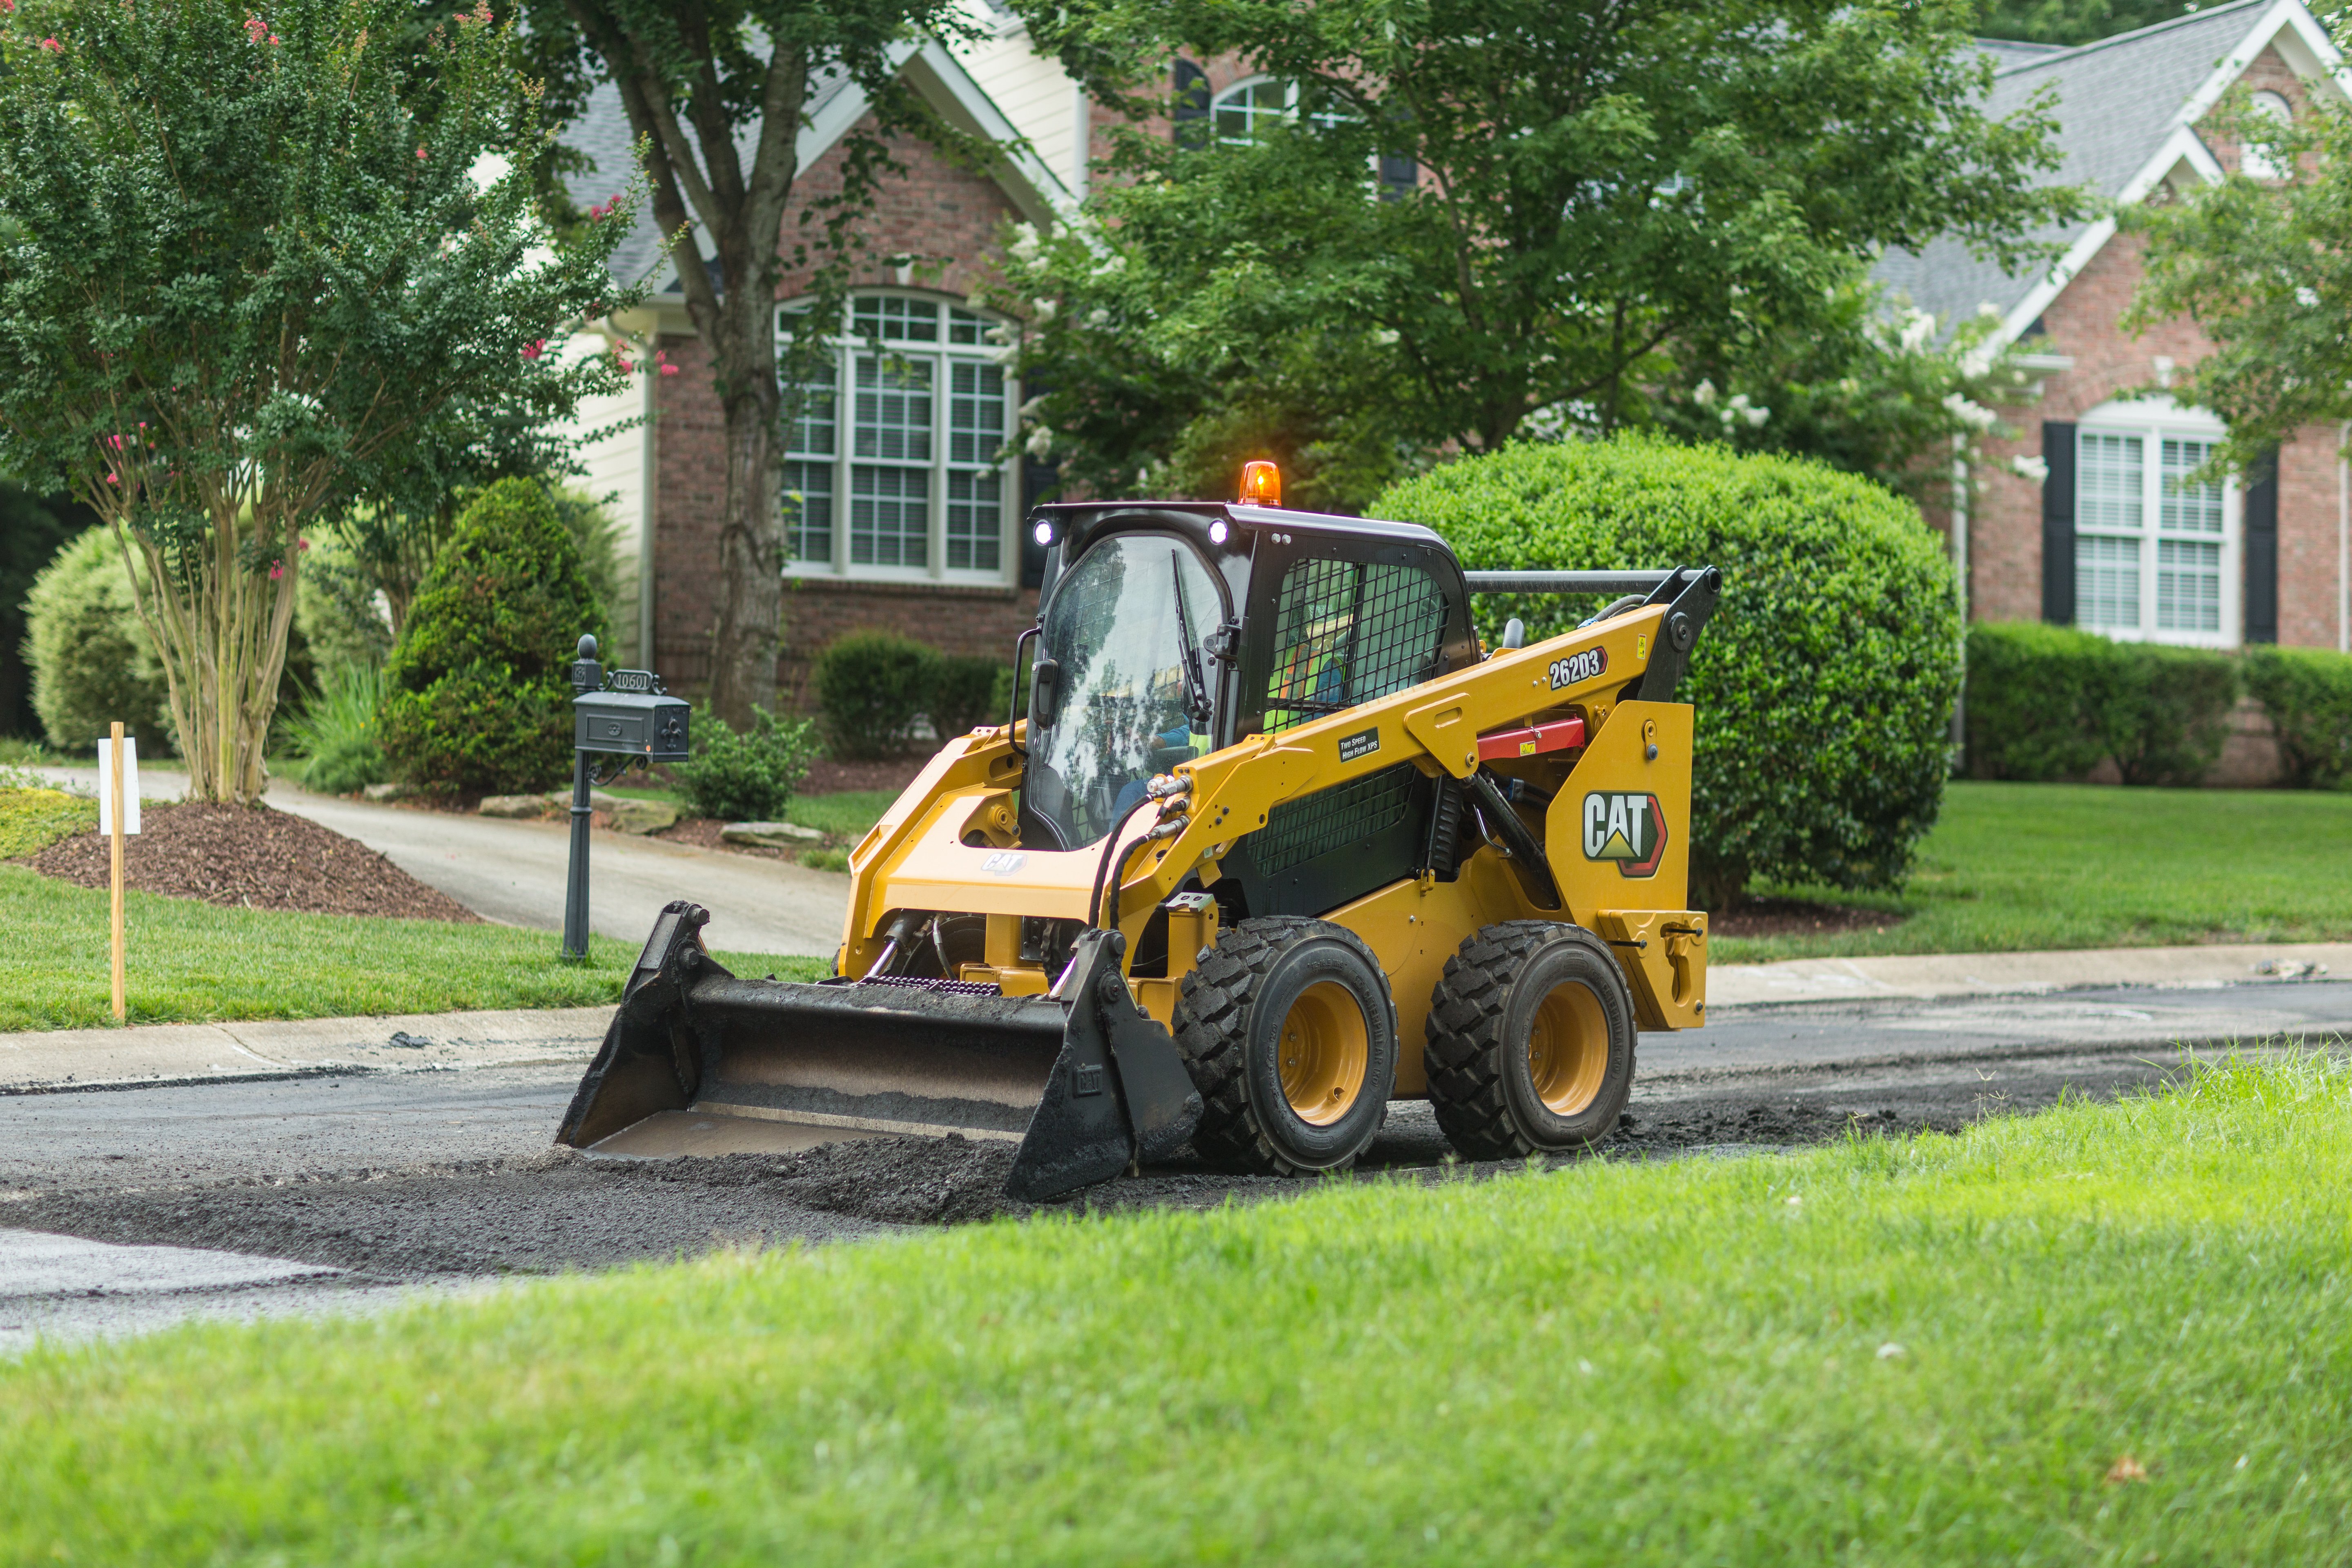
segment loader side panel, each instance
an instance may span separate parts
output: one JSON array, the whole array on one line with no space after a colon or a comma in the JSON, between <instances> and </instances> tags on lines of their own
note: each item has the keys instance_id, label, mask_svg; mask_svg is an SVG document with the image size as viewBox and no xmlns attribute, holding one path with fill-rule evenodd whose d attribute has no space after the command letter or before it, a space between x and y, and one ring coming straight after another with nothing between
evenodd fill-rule
<instances>
[{"instance_id":1,"label":"loader side panel","mask_svg":"<svg viewBox=\"0 0 2352 1568\"><path fill-rule=\"evenodd\" d=\"M1250 915L1320 915L1415 872L1428 836L1428 817L1436 799L1436 784L1409 762L1366 777L1279 804L1268 810L1266 826L1242 838L1222 863L1224 874L1237 884Z\"/></svg>"},{"instance_id":2,"label":"loader side panel","mask_svg":"<svg viewBox=\"0 0 2352 1568\"><path fill-rule=\"evenodd\" d=\"M1695 710L1688 704L1629 700L1613 708L1548 808L1545 826L1547 857L1573 921L1591 931L1601 910L1685 910L1688 905L1691 770Z\"/></svg>"}]
</instances>

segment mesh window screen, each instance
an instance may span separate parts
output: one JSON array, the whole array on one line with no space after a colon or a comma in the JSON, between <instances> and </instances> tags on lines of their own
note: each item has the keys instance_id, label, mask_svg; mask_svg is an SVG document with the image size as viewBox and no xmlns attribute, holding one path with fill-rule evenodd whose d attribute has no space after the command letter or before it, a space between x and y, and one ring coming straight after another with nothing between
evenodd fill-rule
<instances>
[{"instance_id":1,"label":"mesh window screen","mask_svg":"<svg viewBox=\"0 0 2352 1568\"><path fill-rule=\"evenodd\" d=\"M1402 822L1412 805L1417 769L1407 763L1344 785L1272 807L1265 826L1248 839L1258 873L1270 877L1285 869L1352 845L1361 844Z\"/></svg>"},{"instance_id":2,"label":"mesh window screen","mask_svg":"<svg viewBox=\"0 0 2352 1568\"><path fill-rule=\"evenodd\" d=\"M1265 698L1265 730L1272 733L1416 684L1437 673L1445 620L1443 595L1429 574L1416 566L1307 559L1292 565L1284 579L1276 613L1273 661Z\"/></svg>"}]
</instances>

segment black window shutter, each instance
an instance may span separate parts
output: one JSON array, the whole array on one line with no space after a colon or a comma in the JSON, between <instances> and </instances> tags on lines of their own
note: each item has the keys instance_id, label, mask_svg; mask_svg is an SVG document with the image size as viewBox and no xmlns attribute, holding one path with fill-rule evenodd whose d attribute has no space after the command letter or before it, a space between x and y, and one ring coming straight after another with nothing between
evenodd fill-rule
<instances>
[{"instance_id":1,"label":"black window shutter","mask_svg":"<svg viewBox=\"0 0 2352 1568\"><path fill-rule=\"evenodd\" d=\"M1201 66L1180 57L1175 60L1172 69L1173 103L1171 138L1182 146L1200 147L1207 145L1212 97L1208 77Z\"/></svg>"},{"instance_id":2,"label":"black window shutter","mask_svg":"<svg viewBox=\"0 0 2352 1568\"><path fill-rule=\"evenodd\" d=\"M2047 470L2042 488L2042 616L2049 623L2063 625L2074 623L2075 597L2075 488L2076 426L2071 422L2045 421L2042 426L2042 456Z\"/></svg>"},{"instance_id":3,"label":"black window shutter","mask_svg":"<svg viewBox=\"0 0 2352 1568\"><path fill-rule=\"evenodd\" d=\"M2244 600L2243 641L2247 643L2275 643L2278 639L2278 457L2275 449L2264 455L2250 472L2244 501Z\"/></svg>"},{"instance_id":4,"label":"black window shutter","mask_svg":"<svg viewBox=\"0 0 2352 1568\"><path fill-rule=\"evenodd\" d=\"M1380 199L1386 201L1399 200L1412 190L1419 179L1419 167L1416 160L1408 153L1380 153L1378 160L1378 175L1381 187Z\"/></svg>"}]
</instances>

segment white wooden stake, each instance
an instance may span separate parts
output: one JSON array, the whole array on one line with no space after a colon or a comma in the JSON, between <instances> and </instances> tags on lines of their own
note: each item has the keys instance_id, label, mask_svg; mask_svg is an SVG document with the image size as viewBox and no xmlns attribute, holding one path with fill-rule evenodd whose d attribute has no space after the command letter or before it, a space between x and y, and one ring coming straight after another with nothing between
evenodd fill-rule
<instances>
[{"instance_id":1,"label":"white wooden stake","mask_svg":"<svg viewBox=\"0 0 2352 1568\"><path fill-rule=\"evenodd\" d=\"M110 799L112 833L110 837L111 942L110 961L112 1014L118 1024L126 1022L125 930L124 918L124 838L127 818L125 800L124 724L115 721L110 728Z\"/></svg>"}]
</instances>

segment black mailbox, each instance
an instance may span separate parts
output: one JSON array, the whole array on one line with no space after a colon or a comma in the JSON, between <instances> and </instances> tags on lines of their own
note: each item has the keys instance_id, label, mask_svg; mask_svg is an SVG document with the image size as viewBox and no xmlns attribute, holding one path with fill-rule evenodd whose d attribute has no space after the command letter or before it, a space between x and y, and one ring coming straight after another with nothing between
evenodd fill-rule
<instances>
[{"instance_id":1,"label":"black mailbox","mask_svg":"<svg viewBox=\"0 0 2352 1568\"><path fill-rule=\"evenodd\" d=\"M688 758L688 702L663 692L659 679L648 671L620 669L610 672L608 689L586 690L574 698L575 749L584 752L622 754L653 763L682 762Z\"/></svg>"}]
</instances>

